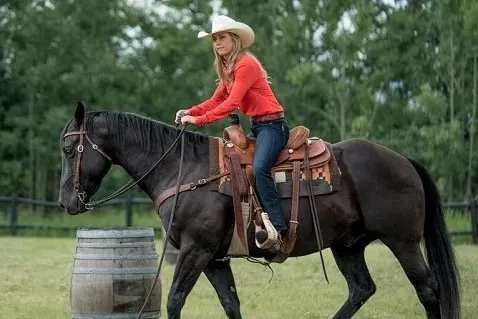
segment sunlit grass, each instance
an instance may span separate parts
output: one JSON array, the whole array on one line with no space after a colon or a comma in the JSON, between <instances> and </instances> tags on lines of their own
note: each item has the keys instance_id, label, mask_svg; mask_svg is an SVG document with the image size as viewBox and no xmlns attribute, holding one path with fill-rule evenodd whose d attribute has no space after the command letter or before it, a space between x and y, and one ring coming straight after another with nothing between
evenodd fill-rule
<instances>
[{"instance_id":1,"label":"sunlit grass","mask_svg":"<svg viewBox=\"0 0 478 319\"><path fill-rule=\"evenodd\" d=\"M324 250L324 256L330 284L325 282L318 254L296 259L291 259L282 264L273 264L274 275L270 284L271 273L268 268L236 258L232 263L244 318L330 318L341 306L347 295L347 286L344 279L338 270L329 250ZM2 318L20 319L29 318L70 318L69 293L73 256L76 243L74 238L22 238L0 237L0 294ZM369 246L366 251L366 257L369 268L377 287L377 293L368 301L354 318L426 318L425 314L413 288L407 279L397 261L386 247L377 243ZM478 311L478 246L466 245L457 245L456 248L462 279L463 300L462 304L463 318L475 318ZM226 317L214 290L205 277L203 275L188 298L183 311L183 318L222 318ZM161 277L163 295L162 308L164 312L168 292L174 267L165 263ZM161 252L159 241L156 251Z\"/></svg>"}]
</instances>

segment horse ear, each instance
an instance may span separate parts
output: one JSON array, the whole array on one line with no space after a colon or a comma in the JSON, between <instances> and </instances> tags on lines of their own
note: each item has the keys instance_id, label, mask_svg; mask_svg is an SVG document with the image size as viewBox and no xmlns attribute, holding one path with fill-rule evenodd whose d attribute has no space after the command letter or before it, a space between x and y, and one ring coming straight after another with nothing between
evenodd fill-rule
<instances>
[{"instance_id":1,"label":"horse ear","mask_svg":"<svg viewBox=\"0 0 478 319\"><path fill-rule=\"evenodd\" d=\"M80 127L83 123L86 111L86 105L83 101L79 101L81 102L78 102L75 113L75 117L78 127Z\"/></svg>"}]
</instances>

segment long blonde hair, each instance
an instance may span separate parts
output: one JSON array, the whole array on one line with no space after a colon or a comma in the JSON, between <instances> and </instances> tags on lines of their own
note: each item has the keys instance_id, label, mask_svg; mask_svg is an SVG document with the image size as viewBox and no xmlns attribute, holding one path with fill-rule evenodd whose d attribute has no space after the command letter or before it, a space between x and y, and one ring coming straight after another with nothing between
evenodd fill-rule
<instances>
[{"instance_id":1,"label":"long blonde hair","mask_svg":"<svg viewBox=\"0 0 478 319\"><path fill-rule=\"evenodd\" d=\"M233 47L230 55L228 60L218 54L214 47L214 41L213 44L213 50L215 58L214 61L214 68L218 77L219 85L223 85L229 82L234 80L234 72L237 62L242 55L243 54L247 54L253 57L259 65L262 73L265 79L268 80L268 76L267 72L264 68L259 60L250 52L243 48L242 43L238 35L232 32L228 32L233 40Z\"/></svg>"}]
</instances>

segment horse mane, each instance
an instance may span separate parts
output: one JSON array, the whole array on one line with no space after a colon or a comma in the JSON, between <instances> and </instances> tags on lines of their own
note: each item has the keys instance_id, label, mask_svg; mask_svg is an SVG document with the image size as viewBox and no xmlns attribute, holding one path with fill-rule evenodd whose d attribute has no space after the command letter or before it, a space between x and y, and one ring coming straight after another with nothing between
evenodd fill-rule
<instances>
[{"instance_id":1,"label":"horse mane","mask_svg":"<svg viewBox=\"0 0 478 319\"><path fill-rule=\"evenodd\" d=\"M149 153L159 154L165 152L177 137L181 130L168 124L133 113L128 112L108 111L93 111L87 113L87 121L86 126L89 131L93 126L93 120L98 117L102 119L116 140L117 145L125 145L125 143L134 143ZM195 152L197 146L203 146L208 144L208 136L198 132L185 131L185 154L191 151ZM175 148L174 153L180 151L179 147Z\"/></svg>"}]
</instances>

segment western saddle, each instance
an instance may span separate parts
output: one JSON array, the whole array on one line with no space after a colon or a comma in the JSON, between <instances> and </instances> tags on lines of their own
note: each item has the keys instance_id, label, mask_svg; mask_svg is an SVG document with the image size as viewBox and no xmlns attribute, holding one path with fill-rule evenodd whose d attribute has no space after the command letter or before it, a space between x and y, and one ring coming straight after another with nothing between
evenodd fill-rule
<instances>
[{"instance_id":1,"label":"western saddle","mask_svg":"<svg viewBox=\"0 0 478 319\"><path fill-rule=\"evenodd\" d=\"M262 210L254 193L254 180L252 166L256 140L246 135L238 121L230 120L231 125L224 129L222 142L219 146L219 164L222 174L230 174L221 181L229 181L230 194L233 198L236 224L232 241L236 240L235 246L241 254L248 254L247 233L251 220L254 220L256 231L266 226L263 219L268 216L263 214ZM288 141L272 168L273 176L278 183L278 172L284 176L287 172L291 179L292 188L286 196L292 199L289 224L289 230L276 256L272 261L281 262L285 260L292 251L295 245L298 222L298 215L299 197L301 193L301 180L319 178L319 174L314 174L314 171L323 171L333 155L327 145L322 139L310 137L310 130L302 125L291 128ZM253 216L243 210L249 203L249 211L253 211ZM309 192L305 193L310 196Z\"/></svg>"}]
</instances>

